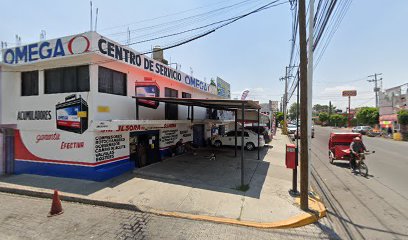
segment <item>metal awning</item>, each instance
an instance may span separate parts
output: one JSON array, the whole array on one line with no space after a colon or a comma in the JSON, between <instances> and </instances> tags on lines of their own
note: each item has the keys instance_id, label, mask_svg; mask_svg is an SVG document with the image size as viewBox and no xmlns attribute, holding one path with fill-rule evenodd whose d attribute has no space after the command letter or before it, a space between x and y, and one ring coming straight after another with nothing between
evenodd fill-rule
<instances>
[{"instance_id":1,"label":"metal awning","mask_svg":"<svg viewBox=\"0 0 408 240\"><path fill-rule=\"evenodd\" d=\"M261 107L256 101L248 100L215 99L208 99L186 98L155 97L149 97L133 96L136 100L136 119L139 120L139 105L138 100L154 101L180 105L189 106L193 108L194 106L219 110L231 111L235 112L235 157L237 154L237 132L238 110L240 110L241 116L240 120L245 124L245 111L252 111L257 110L258 134L258 161L260 158L260 144L259 135L260 129L259 125L260 121L260 113ZM241 187L245 186L244 179L244 131L241 131ZM195 120L194 119L194 112L192 109L191 114L191 121Z\"/></svg>"},{"instance_id":2,"label":"metal awning","mask_svg":"<svg viewBox=\"0 0 408 240\"><path fill-rule=\"evenodd\" d=\"M181 98L159 97L140 97L134 96L133 98L144 100L154 101L168 103L183 105L188 106L195 106L220 110L227 110L232 111L242 109L243 104L245 109L250 110L248 109L257 110L262 108L256 101L248 100L242 100L220 99L208 99L186 98Z\"/></svg>"}]
</instances>

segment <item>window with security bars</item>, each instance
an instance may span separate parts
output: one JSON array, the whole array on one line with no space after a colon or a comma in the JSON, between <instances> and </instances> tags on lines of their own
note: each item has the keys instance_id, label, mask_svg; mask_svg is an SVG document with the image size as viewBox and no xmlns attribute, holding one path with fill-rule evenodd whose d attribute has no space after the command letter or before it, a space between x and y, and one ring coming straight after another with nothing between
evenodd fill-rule
<instances>
[{"instance_id":1,"label":"window with security bars","mask_svg":"<svg viewBox=\"0 0 408 240\"><path fill-rule=\"evenodd\" d=\"M60 68L48 69L44 71L44 81L45 88L44 90L45 94L65 93L74 92L86 92L90 90L90 86L89 67L88 65L79 66L69 67Z\"/></svg>"},{"instance_id":2,"label":"window with security bars","mask_svg":"<svg viewBox=\"0 0 408 240\"><path fill-rule=\"evenodd\" d=\"M98 91L104 93L119 95L126 96L127 94L127 76L125 73L119 72L114 70L99 66L98 75Z\"/></svg>"},{"instance_id":3,"label":"window with security bars","mask_svg":"<svg viewBox=\"0 0 408 240\"><path fill-rule=\"evenodd\" d=\"M191 98L192 97L190 93L182 92L182 98Z\"/></svg>"},{"instance_id":4,"label":"window with security bars","mask_svg":"<svg viewBox=\"0 0 408 240\"><path fill-rule=\"evenodd\" d=\"M21 75L21 96L31 96L38 95L39 93L38 74L40 73L37 71L31 71L27 72L22 72Z\"/></svg>"},{"instance_id":5,"label":"window with security bars","mask_svg":"<svg viewBox=\"0 0 408 240\"><path fill-rule=\"evenodd\" d=\"M178 105L176 104L165 103L165 119L168 120L178 120ZM165 88L165 97L179 98L178 97L178 91L174 89L169 88Z\"/></svg>"}]
</instances>

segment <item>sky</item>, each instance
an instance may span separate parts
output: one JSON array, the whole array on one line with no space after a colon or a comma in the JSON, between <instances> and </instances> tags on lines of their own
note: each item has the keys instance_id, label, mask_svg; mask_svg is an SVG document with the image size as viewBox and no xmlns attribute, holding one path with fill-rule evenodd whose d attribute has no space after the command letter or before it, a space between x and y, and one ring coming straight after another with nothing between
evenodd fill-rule
<instances>
[{"instance_id":1,"label":"sky","mask_svg":"<svg viewBox=\"0 0 408 240\"><path fill-rule=\"evenodd\" d=\"M408 48L408 0L372 0L368 1L354 0L327 48L321 60L314 70L313 87L313 104L327 104L330 100L337 108L345 109L347 102L346 98L341 97L341 90L357 89L357 97L352 98L352 107L374 106L373 83L367 82L369 74L381 73L383 89L389 88L408 82L407 60ZM193 74L196 78L207 81L218 76L231 84L232 97L239 97L244 89L251 90L247 98L264 102L271 100L280 100L284 90L284 83L278 79L284 76L290 55L292 14L289 2L249 16L218 30L207 36L181 46L165 51L165 58L181 65L181 71ZM93 0L94 16L97 7L99 11L96 30L104 36L123 43L127 42L127 29L131 30L130 43L194 28L242 14L271 1L265 0L181 0L169 1ZM40 30L45 30L47 39L55 38L83 32L90 30L90 13L89 0L54 1L48 0L28 1L15 0L1 2L0 41L7 41L11 47L15 42L15 34L19 35L23 44L39 41ZM140 52L148 51L152 46L170 44L181 39L186 39L196 31L188 34L130 46ZM192 19L188 17L219 9L223 9ZM293 96L290 101L295 101L297 96Z\"/></svg>"}]
</instances>

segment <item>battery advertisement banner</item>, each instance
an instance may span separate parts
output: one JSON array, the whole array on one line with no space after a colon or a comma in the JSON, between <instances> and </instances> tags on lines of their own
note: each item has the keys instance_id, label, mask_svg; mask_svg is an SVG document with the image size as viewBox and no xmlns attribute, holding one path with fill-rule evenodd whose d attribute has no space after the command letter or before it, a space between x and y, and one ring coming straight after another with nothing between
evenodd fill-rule
<instances>
[{"instance_id":1,"label":"battery advertisement banner","mask_svg":"<svg viewBox=\"0 0 408 240\"><path fill-rule=\"evenodd\" d=\"M135 88L136 96L139 97L160 97L160 92L159 87L156 82L149 81L145 81L143 82L136 82L135 84ZM138 99L138 104L142 106L155 109L159 106L159 102L155 101L146 100Z\"/></svg>"},{"instance_id":2,"label":"battery advertisement banner","mask_svg":"<svg viewBox=\"0 0 408 240\"><path fill-rule=\"evenodd\" d=\"M65 97L65 102L56 104L56 123L57 129L63 130L67 131L81 134L87 130L88 126L88 105L86 101L81 98L80 95L78 99L75 94Z\"/></svg>"}]
</instances>

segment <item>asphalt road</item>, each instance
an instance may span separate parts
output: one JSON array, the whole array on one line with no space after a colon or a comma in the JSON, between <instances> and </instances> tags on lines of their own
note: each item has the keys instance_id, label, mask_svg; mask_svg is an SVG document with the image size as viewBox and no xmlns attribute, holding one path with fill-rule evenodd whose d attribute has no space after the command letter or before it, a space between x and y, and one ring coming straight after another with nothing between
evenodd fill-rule
<instances>
[{"instance_id":1,"label":"asphalt road","mask_svg":"<svg viewBox=\"0 0 408 240\"><path fill-rule=\"evenodd\" d=\"M346 131L327 127L315 126L315 137L312 141L312 183L323 198L328 211L328 218L332 223L337 234L343 239L408 239L408 142L398 142L388 139L363 137L363 141L369 150L376 150L375 154L367 156L366 163L369 170L369 177L352 174L348 168L348 162L336 161L333 165L328 162L328 139L331 131Z\"/></svg>"}]
</instances>

